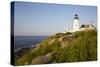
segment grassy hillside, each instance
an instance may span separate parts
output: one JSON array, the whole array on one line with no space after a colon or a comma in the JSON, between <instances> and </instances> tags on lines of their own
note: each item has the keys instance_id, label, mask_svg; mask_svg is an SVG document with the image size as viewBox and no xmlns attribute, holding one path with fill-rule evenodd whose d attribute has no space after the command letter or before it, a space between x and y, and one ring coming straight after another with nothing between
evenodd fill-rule
<instances>
[{"instance_id":1,"label":"grassy hillside","mask_svg":"<svg viewBox=\"0 0 100 67\"><path fill-rule=\"evenodd\" d=\"M87 31L82 31L71 33L70 32L64 33L58 33L54 35L49 37L43 41L41 43L37 44L37 46L33 48L30 48L30 50L28 52L21 56L16 59L16 56L15 59L15 65L19 65L32 64L41 64L56 63L71 62L89 61L92 61L97 60L97 31L95 30L89 30Z\"/></svg>"}]
</instances>

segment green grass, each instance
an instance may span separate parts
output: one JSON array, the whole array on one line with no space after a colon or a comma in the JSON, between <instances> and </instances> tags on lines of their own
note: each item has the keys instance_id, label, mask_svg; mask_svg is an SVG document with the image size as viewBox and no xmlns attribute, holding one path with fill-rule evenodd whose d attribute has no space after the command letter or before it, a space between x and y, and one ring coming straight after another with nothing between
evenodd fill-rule
<instances>
[{"instance_id":1,"label":"green grass","mask_svg":"<svg viewBox=\"0 0 100 67\"><path fill-rule=\"evenodd\" d=\"M82 31L71 33L69 33L69 32L65 34L63 33L59 33L53 36L48 37L48 38L40 43L42 46L43 47L39 48L32 53L30 52L26 54L22 57L17 60L15 60L15 65L18 65L31 64L32 60L37 57L42 55L46 55L46 54L51 52L53 53L52 58L51 64L52 62L59 63L68 62L72 62L87 61L92 61L97 60L97 31L95 30L91 30L89 31ZM76 36L74 37L76 38L71 41L66 41L67 43L62 44L64 45L68 45L63 47L65 48L61 48L62 45L61 44L58 40L59 38L64 36L71 35L69 34ZM53 43L49 44L49 42L51 42L54 38L55 40Z\"/></svg>"}]
</instances>

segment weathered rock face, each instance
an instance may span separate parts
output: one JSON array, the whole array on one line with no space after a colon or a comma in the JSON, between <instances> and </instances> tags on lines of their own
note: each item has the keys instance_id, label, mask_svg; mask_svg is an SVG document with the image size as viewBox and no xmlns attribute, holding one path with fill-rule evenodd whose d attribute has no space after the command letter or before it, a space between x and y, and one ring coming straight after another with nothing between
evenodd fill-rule
<instances>
[{"instance_id":1,"label":"weathered rock face","mask_svg":"<svg viewBox=\"0 0 100 67\"><path fill-rule=\"evenodd\" d=\"M29 52L30 48L23 48L19 50L14 53L14 55L16 59L23 56L24 55Z\"/></svg>"},{"instance_id":2,"label":"weathered rock face","mask_svg":"<svg viewBox=\"0 0 100 67\"><path fill-rule=\"evenodd\" d=\"M46 56L40 56L32 60L32 64L40 64L49 62L49 58Z\"/></svg>"},{"instance_id":3,"label":"weathered rock face","mask_svg":"<svg viewBox=\"0 0 100 67\"><path fill-rule=\"evenodd\" d=\"M67 35L69 36L65 36L63 39L64 41L68 40L72 40L76 37L72 35Z\"/></svg>"},{"instance_id":4,"label":"weathered rock face","mask_svg":"<svg viewBox=\"0 0 100 67\"><path fill-rule=\"evenodd\" d=\"M75 36L73 35L67 35L60 37L58 40L62 46L60 47L63 48L66 46L67 46L69 41L73 41L75 38Z\"/></svg>"},{"instance_id":5,"label":"weathered rock face","mask_svg":"<svg viewBox=\"0 0 100 67\"><path fill-rule=\"evenodd\" d=\"M48 53L48 54L36 57L37 58L33 59L31 64L42 64L49 63L52 59L52 53Z\"/></svg>"},{"instance_id":6,"label":"weathered rock face","mask_svg":"<svg viewBox=\"0 0 100 67\"><path fill-rule=\"evenodd\" d=\"M60 38L59 39L60 42L67 41L75 39L75 36L73 35L66 35L68 36L64 36Z\"/></svg>"},{"instance_id":7,"label":"weathered rock face","mask_svg":"<svg viewBox=\"0 0 100 67\"><path fill-rule=\"evenodd\" d=\"M53 43L56 39L54 39L50 41L49 44L49 45Z\"/></svg>"}]
</instances>

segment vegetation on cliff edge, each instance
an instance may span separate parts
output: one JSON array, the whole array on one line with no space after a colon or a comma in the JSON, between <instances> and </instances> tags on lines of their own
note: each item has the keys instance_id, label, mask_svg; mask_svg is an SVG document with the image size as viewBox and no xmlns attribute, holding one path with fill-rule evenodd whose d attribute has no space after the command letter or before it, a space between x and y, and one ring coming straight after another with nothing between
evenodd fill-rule
<instances>
[{"instance_id":1,"label":"vegetation on cliff edge","mask_svg":"<svg viewBox=\"0 0 100 67\"><path fill-rule=\"evenodd\" d=\"M41 64L56 63L71 62L89 61L92 61L97 60L97 31L95 30L89 30L85 31L81 31L70 33L71 32L63 33L58 33L55 35L51 36L44 40L40 43L35 46L37 47L31 48L30 49L30 50L22 56L17 58L17 60L15 57L15 65L19 65L32 64Z\"/></svg>"}]
</instances>

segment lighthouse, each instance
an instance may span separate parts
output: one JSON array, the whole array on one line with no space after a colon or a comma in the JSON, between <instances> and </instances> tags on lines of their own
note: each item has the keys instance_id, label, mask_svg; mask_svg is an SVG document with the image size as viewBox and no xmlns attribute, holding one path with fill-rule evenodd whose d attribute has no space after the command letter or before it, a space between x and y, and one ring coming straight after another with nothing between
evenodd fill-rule
<instances>
[{"instance_id":1,"label":"lighthouse","mask_svg":"<svg viewBox=\"0 0 100 67\"><path fill-rule=\"evenodd\" d=\"M73 32L78 31L79 31L79 19L78 14L75 14L73 20Z\"/></svg>"}]
</instances>

